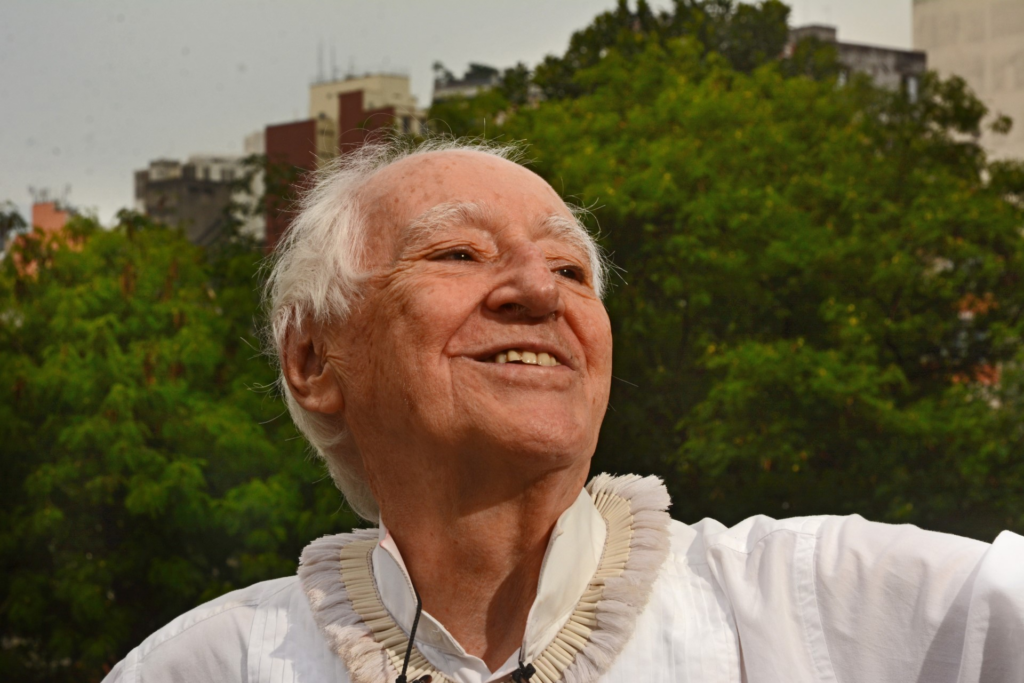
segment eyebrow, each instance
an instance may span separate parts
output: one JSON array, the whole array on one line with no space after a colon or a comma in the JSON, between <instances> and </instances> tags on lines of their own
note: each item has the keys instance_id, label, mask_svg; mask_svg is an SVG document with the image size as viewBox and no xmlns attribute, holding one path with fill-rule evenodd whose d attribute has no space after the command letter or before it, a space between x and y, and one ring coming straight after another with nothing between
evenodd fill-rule
<instances>
[{"instance_id":1,"label":"eyebrow","mask_svg":"<svg viewBox=\"0 0 1024 683\"><path fill-rule=\"evenodd\" d=\"M489 210L473 202L446 202L431 207L412 220L403 231L403 245L429 239L433 234L456 225L479 226L491 225L499 233L498 222ZM541 231L550 237L565 240L581 250L584 254L588 253L586 232L576 220L557 214L552 214L541 220L539 224Z\"/></svg>"},{"instance_id":2,"label":"eyebrow","mask_svg":"<svg viewBox=\"0 0 1024 683\"><path fill-rule=\"evenodd\" d=\"M580 250L587 258L587 267L591 265L589 260L590 250L590 241L587 231L575 218L571 219L558 214L553 214L542 220L541 227L552 237L567 241Z\"/></svg>"},{"instance_id":3,"label":"eyebrow","mask_svg":"<svg viewBox=\"0 0 1024 683\"><path fill-rule=\"evenodd\" d=\"M403 230L403 243L407 244L430 238L434 234L455 225L485 225L494 222L489 212L479 205L471 202L447 202L431 207L415 218Z\"/></svg>"}]
</instances>

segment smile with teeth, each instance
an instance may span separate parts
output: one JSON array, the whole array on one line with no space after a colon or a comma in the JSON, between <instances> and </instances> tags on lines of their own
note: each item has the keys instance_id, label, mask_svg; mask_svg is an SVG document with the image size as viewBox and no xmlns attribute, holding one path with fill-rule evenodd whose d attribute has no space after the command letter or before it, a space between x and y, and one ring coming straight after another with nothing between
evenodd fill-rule
<instances>
[{"instance_id":1,"label":"smile with teeth","mask_svg":"<svg viewBox=\"0 0 1024 683\"><path fill-rule=\"evenodd\" d=\"M515 363L544 366L556 366L562 364L553 356L544 352L537 352L513 349L509 349L498 353L488 361L500 364L511 363Z\"/></svg>"}]
</instances>

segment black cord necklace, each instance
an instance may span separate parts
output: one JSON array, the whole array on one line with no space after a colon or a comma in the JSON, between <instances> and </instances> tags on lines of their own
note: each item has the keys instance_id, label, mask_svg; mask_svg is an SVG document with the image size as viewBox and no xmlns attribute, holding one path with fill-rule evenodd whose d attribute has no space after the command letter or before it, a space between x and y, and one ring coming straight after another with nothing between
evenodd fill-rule
<instances>
[{"instance_id":1,"label":"black cord necklace","mask_svg":"<svg viewBox=\"0 0 1024 683\"><path fill-rule=\"evenodd\" d=\"M412 651L414 647L416 633L422 610L422 602L414 586L413 588L414 593L417 602L414 620L411 628L409 641L405 655L401 674L397 678L395 683L407 683L407 671ZM433 679L431 675L427 674L410 683L431 683Z\"/></svg>"},{"instance_id":2,"label":"black cord necklace","mask_svg":"<svg viewBox=\"0 0 1024 683\"><path fill-rule=\"evenodd\" d=\"M534 675L536 671L534 665L523 662L522 654L520 654L519 663L519 667L511 673L512 678L515 683L529 683L530 678Z\"/></svg>"},{"instance_id":3,"label":"black cord necklace","mask_svg":"<svg viewBox=\"0 0 1024 683\"><path fill-rule=\"evenodd\" d=\"M407 682L407 671L411 655L415 642L415 637L422 610L422 602L417 590L413 587L414 594L416 598L416 610L413 623L410 632L410 636L403 663L402 672L396 679L395 683L432 683L432 676L427 674L411 682ZM515 683L528 683L536 671L532 664L524 663L522 656L522 650L520 650L519 665L517 669L512 672L511 677Z\"/></svg>"}]
</instances>

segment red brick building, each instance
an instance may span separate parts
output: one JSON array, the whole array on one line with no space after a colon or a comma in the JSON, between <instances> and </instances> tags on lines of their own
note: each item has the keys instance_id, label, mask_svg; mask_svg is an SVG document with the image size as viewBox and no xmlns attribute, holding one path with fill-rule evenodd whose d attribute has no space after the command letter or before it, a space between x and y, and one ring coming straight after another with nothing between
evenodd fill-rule
<instances>
[{"instance_id":1,"label":"red brick building","mask_svg":"<svg viewBox=\"0 0 1024 683\"><path fill-rule=\"evenodd\" d=\"M311 89L311 110L316 118L265 127L264 141L268 165L265 180L267 194L266 233L266 248L268 252L273 250L294 218L296 202L302 191L307 188L315 170L335 156L355 150L375 137L389 131L416 133L419 129L419 120L411 114L415 99L401 88L408 90L408 79L404 77L382 76L315 84Z\"/></svg>"},{"instance_id":2,"label":"red brick building","mask_svg":"<svg viewBox=\"0 0 1024 683\"><path fill-rule=\"evenodd\" d=\"M40 228L47 232L54 232L63 228L73 214L70 210L55 201L35 202L32 207L32 215L31 226Z\"/></svg>"},{"instance_id":3,"label":"red brick building","mask_svg":"<svg viewBox=\"0 0 1024 683\"><path fill-rule=\"evenodd\" d=\"M266 251L272 251L295 216L293 208L298 195L306 186L311 173L318 167L318 149L317 120L311 119L289 123L268 126L265 131L265 142L268 164L265 180L267 198L266 207Z\"/></svg>"},{"instance_id":4,"label":"red brick building","mask_svg":"<svg viewBox=\"0 0 1024 683\"><path fill-rule=\"evenodd\" d=\"M384 131L394 129L397 123L395 107L390 106L368 110L364 109L364 93L359 91L339 95L338 136L338 152L343 153L355 149L374 137L375 132L379 134Z\"/></svg>"}]
</instances>

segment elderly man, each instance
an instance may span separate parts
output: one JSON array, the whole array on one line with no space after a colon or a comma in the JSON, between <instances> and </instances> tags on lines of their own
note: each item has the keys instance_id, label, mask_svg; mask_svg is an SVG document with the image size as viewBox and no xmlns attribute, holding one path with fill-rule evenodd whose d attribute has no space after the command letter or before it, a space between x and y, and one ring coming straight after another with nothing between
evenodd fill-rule
<instances>
[{"instance_id":1,"label":"elderly man","mask_svg":"<svg viewBox=\"0 0 1024 683\"><path fill-rule=\"evenodd\" d=\"M355 510L379 527L320 539L304 550L298 576L267 582L223 596L182 616L143 642L110 674L110 681L385 682L396 681L703 682L836 681L843 683L1024 681L1024 538L1005 532L992 544L850 518L750 519L729 530L708 519L692 526L669 520L667 493L656 478L600 476L584 485L609 396L612 350L609 321L601 300L604 270L598 249L561 198L538 176L509 160L509 149L437 141L413 150L382 143L347 156L323 174L279 250L268 284L272 334L289 409Z\"/></svg>"}]
</instances>

